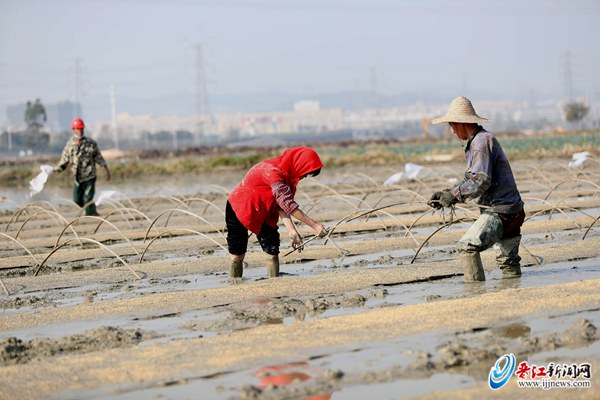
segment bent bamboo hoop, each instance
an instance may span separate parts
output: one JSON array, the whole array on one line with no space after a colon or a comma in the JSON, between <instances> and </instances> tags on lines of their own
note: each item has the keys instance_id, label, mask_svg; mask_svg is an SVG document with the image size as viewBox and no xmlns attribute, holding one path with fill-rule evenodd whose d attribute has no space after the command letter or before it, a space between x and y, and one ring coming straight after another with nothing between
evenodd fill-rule
<instances>
[{"instance_id":1,"label":"bent bamboo hoop","mask_svg":"<svg viewBox=\"0 0 600 400\"><path fill-rule=\"evenodd\" d=\"M162 232L153 238L148 244L143 251L141 255L138 263L141 264L146 253L150 246L158 239L165 235L175 231L182 231L199 235L204 237L214 243L222 249L227 252L229 250L223 246L223 245L204 233L196 231L191 229L183 228L175 228Z\"/></svg>"},{"instance_id":2,"label":"bent bamboo hoop","mask_svg":"<svg viewBox=\"0 0 600 400\"><path fill-rule=\"evenodd\" d=\"M192 212L187 210L177 209L169 209L162 212L153 220L145 234L143 242L145 243L148 237L148 234L150 230L158 220L162 216L167 213L180 212L189 215L193 216L204 222L213 228L224 239L226 239L224 233L216 227L211 222L204 218Z\"/></svg>"},{"instance_id":3,"label":"bent bamboo hoop","mask_svg":"<svg viewBox=\"0 0 600 400\"><path fill-rule=\"evenodd\" d=\"M57 239L55 243L55 247L57 247L60 240L65 233L66 229L77 223L84 218L97 220L102 221L99 223L104 223L108 224L116 230L123 238L133 249L135 253L139 255L139 251L137 249L121 230L109 221L104 218L95 216L80 216L72 221L63 228Z\"/></svg>"},{"instance_id":4,"label":"bent bamboo hoop","mask_svg":"<svg viewBox=\"0 0 600 400\"><path fill-rule=\"evenodd\" d=\"M97 245L111 253L114 256L130 270L137 279L141 279L137 272L133 270L129 264L113 251L109 248L103 244L93 239L89 238L81 237L80 240L88 241ZM49 258L60 249L75 239L69 239L53 249L40 264L39 264L34 273L34 276L37 276Z\"/></svg>"}]
</instances>

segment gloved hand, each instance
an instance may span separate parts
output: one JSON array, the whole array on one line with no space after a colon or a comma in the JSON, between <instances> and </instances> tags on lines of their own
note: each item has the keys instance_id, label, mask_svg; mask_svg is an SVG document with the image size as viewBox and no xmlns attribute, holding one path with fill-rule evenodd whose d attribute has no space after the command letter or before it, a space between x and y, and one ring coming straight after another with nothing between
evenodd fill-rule
<instances>
[{"instance_id":1,"label":"gloved hand","mask_svg":"<svg viewBox=\"0 0 600 400\"><path fill-rule=\"evenodd\" d=\"M303 250L302 241L303 243L303 238L298 231L289 231L288 234L292 247L300 252Z\"/></svg>"},{"instance_id":2,"label":"gloved hand","mask_svg":"<svg viewBox=\"0 0 600 400\"><path fill-rule=\"evenodd\" d=\"M455 204L458 203L458 200L452 193L449 189L447 189L442 192L441 198L440 196L439 203L444 207L450 207Z\"/></svg>"},{"instance_id":3,"label":"gloved hand","mask_svg":"<svg viewBox=\"0 0 600 400\"><path fill-rule=\"evenodd\" d=\"M431 196L429 201L427 203L429 206L435 209L441 209L442 207L442 205L440 203L440 197L442 196L442 192L441 191L437 191L439 192L436 192Z\"/></svg>"},{"instance_id":4,"label":"gloved hand","mask_svg":"<svg viewBox=\"0 0 600 400\"><path fill-rule=\"evenodd\" d=\"M450 207L458 202L458 199L451 193L450 189L446 189L441 192L436 192L433 194L428 202L428 205L436 209L439 209L443 207Z\"/></svg>"}]
</instances>

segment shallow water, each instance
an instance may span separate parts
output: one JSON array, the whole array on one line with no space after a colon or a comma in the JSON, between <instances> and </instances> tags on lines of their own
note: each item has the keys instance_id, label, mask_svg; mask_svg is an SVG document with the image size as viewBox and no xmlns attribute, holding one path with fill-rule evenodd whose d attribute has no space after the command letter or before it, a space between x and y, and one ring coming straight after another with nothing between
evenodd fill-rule
<instances>
[{"instance_id":1,"label":"shallow water","mask_svg":"<svg viewBox=\"0 0 600 400\"><path fill-rule=\"evenodd\" d=\"M496 340L506 340L517 348L518 338L528 335L536 337L564 330L583 316L600 327L600 310L590 309L564 315L564 309L551 316L528 315L488 326L472 326L456 331L441 331L399 338L382 343L369 341L363 345L315 348L296 358L258 359L250 364L239 362L233 371L221 371L215 376L193 376L193 372L179 371L172 382L168 376L161 382L128 383L118 387L106 386L93 391L57 394L61 398L241 398L256 395L260 398L306 398L294 395L294 389L317 388L319 393L334 398L398 398L486 383L485 379L494 360L478 360L479 364L467 367L429 370L421 364L423 354L429 354L436 367L445 366L440 347L462 340L476 349L492 349ZM500 270L487 271L487 282L464 284L462 276L445 272L421 282L385 284L345 293L325 293L284 297L252 299L242 302L192 310L162 305L151 311L137 312L2 333L0 337L15 336L23 340L47 337L65 337L103 326L114 326L123 329L140 329L145 333L154 332L163 336L152 340L149 336L138 346L161 345L169 341L221 335L263 324L301 324L314 320L422 303L464 298L502 291L510 295L511 290L600 278L600 261L598 257L523 268L523 278L502 280ZM4 303L8 307L0 313L19 319L21 313L32 313L52 307L62 308L83 303L128 300L154 293L185 291L202 296L201 290L226 287L231 284L225 271L172 276L166 264L192 260L199 256L191 246L162 246L158 245L146 253L146 261L161 261L150 269L168 275L134 281L129 271L119 266L111 256L79 261L49 263L48 272L56 275L43 284L62 286L61 276L74 270L119 267L113 271L96 275L106 277L94 284L74 287L77 274L62 287L41 291L10 287L17 292ZM316 260L303 259L297 263L281 264L286 280L294 276L312 276L344 270L373 270L385 268L414 268L410 261L419 245L414 248L352 256L342 255ZM142 182L115 185L99 181L96 191L115 189L131 197L218 192L225 191L206 183L215 183L231 188L237 179L228 174L218 174L212 180L204 176L194 180L164 179L148 183ZM524 235L523 244L534 251L536 245L567 245L577 243L585 230L569 222L570 218L584 219L582 211L554 212L551 219L564 221L554 232ZM327 196L313 211L316 218L332 219L353 211L354 198L349 204L329 197L327 189L304 185L315 199ZM374 229L335 235L333 239L342 249L345 244L404 237L404 229L399 225L387 230ZM418 263L451 261L459 274L455 242L440 246L426 245L417 258ZM367 182L357 188L368 204L396 203L411 196L376 188ZM537 352L531 360L562 359L566 360L600 353L597 341L591 345L576 349ZM264 378L265 367L273 372L283 370L296 377L296 383L282 381L279 389L269 389ZM265 268L257 262L245 270L245 280L240 283L240 291L253 289L248 283L265 279ZM50 187L38 197L60 204L70 201L70 188L57 189ZM413 229L414 234L428 235L440 226L443 218L437 213L439 223L419 226ZM202 244L208 255L226 258L225 251ZM27 202L27 189L15 189L10 198ZM426 194L430 187L408 181L406 185ZM126 250L128 243L105 241L109 248ZM463 223L444 228L445 232L463 230L470 225ZM543 198L546 194L536 185L530 196ZM600 210L592 201L586 213L597 215ZM171 225L188 224L186 218L173 218ZM56 229L49 218L37 226ZM126 258L135 270L138 257L130 255ZM532 264L532 258L522 252L523 264ZM538 215L533 221L549 221L549 215ZM325 173L318 182L336 181ZM10 303L16 296L29 297L26 301ZM346 194L351 187L341 186L333 189ZM600 233L599 225L588 234L597 238ZM170 238L168 242L192 239L188 236ZM261 252L253 240L249 251ZM556 191L553 201L560 202L562 194ZM150 213L157 213L164 204L157 204ZM202 360L197 360L197 370L204 371ZM146 223L136 221L134 232ZM400 217L418 217L422 211ZM151 200L140 207L146 212ZM20 271L11 271L7 276L13 277ZM569 205L579 204L569 197ZM104 225L102 233L113 229ZM87 233L92 225L81 228ZM0 202L1 209L10 202ZM257 395L252 389L264 390ZM18 254L10 248L10 256ZM434 186L445 182L433 181ZM326 221L330 226L337 221Z\"/></svg>"},{"instance_id":2,"label":"shallow water","mask_svg":"<svg viewBox=\"0 0 600 400\"><path fill-rule=\"evenodd\" d=\"M600 258L588 259L523 268L523 277L515 279L501 279L501 271L495 270L487 273L487 281L479 283L463 283L463 276L458 276L424 282L385 285L386 295L375 297L370 295L374 288L345 293L345 296L362 295L367 299L362 307L350 307L330 308L321 313L291 316L269 322L288 324L317 319L363 312L367 310L388 306L406 305L457 298L470 297L510 289L547 286L553 284L600 278ZM98 325L114 325L126 328L140 328L144 330L151 330L169 337L210 337L218 333L207 331L191 331L183 326L197 322L217 320L227 317L230 312L226 306L185 312L171 316L167 305L165 310L147 313L136 313L119 318L48 326L41 330L36 329L10 332L10 336L15 336L25 340L37 337L59 337L68 334L80 333ZM55 304L50 307L121 298L134 297L149 293L169 292L224 287L230 284L226 273L219 274L179 276L175 278L154 278L151 283L145 280L106 285L93 285L69 289L61 289L62 297L54 299L50 298ZM320 273L324 269L312 269L321 260L298 265L297 275ZM246 280L264 279L264 271L260 268L247 269ZM261 308L258 302L250 304L237 304L241 308ZM15 315L32 309L24 308L3 311ZM33 292L27 295L42 297L45 292ZM390 267L380 264L371 268ZM269 299L261 303L268 304ZM378 255L371 255L373 259ZM0 336L9 336L7 333ZM310 298L316 296L304 296Z\"/></svg>"},{"instance_id":3,"label":"shallow water","mask_svg":"<svg viewBox=\"0 0 600 400\"><path fill-rule=\"evenodd\" d=\"M150 181L142 179L131 179L125 182L104 181L102 172L102 178L96 184L96 199L102 191L114 190L132 199L160 195L188 195L199 193L221 192L220 185L230 190L244 174L240 172L224 173L205 173L202 177L192 178L188 177L182 178L175 176L165 176L153 177ZM43 191L31 197L28 188L28 182L24 182L23 187L8 187L0 186L0 195L8 198L10 202L0 200L0 210L15 208L15 203L22 206L35 201L42 200L49 201L54 204L59 204L64 200L72 201L72 187L60 187L47 183Z\"/></svg>"},{"instance_id":4,"label":"shallow water","mask_svg":"<svg viewBox=\"0 0 600 400\"><path fill-rule=\"evenodd\" d=\"M443 334L423 334L411 336L393 342L359 348L348 348L328 349L321 353L309 354L305 360L288 360L277 363L268 363L263 367L223 373L215 377L190 377L179 382L172 382L167 386L163 383L137 388L106 388L89 394L89 398L102 397L102 393L109 393L113 399L162 398L191 399L202 393L213 399L245 398L243 394L250 385L267 391L262 393L269 398L278 398L275 392L270 394L262 377L266 369L279 378L279 386L301 387L313 385L317 387L334 387L333 391L317 392L321 395L331 395L333 399L362 399L366 398L387 399L406 398L425 394L440 390L453 390L486 383L487 374L496 360L491 360L449 373L430 372L419 378L403 378L403 371L409 370L418 353L426 352L433 355L432 360L437 362L436 347L456 338L472 342L474 347L476 339L485 342L486 338L502 336L513 339L526 335L541 336L564 331L582 315L575 314L556 318L541 317L529 318L526 323L518 321L491 327L481 327L475 332L451 335ZM540 364L556 361L569 363L600 351L600 340L590 345L568 350L564 348L538 353L531 357L519 356L519 361L526 360ZM595 325L600 327L600 310L585 312L585 317ZM285 376L294 376L298 379L286 382ZM336 374L341 373L341 378L331 377L331 370ZM285 398L304 398L309 396L289 396Z\"/></svg>"}]
</instances>

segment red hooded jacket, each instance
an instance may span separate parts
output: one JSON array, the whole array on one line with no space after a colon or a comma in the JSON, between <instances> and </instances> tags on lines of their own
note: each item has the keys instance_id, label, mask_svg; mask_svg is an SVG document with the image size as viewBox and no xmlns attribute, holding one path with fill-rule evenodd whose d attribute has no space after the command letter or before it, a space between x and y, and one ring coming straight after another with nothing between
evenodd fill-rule
<instances>
[{"instance_id":1,"label":"red hooded jacket","mask_svg":"<svg viewBox=\"0 0 600 400\"><path fill-rule=\"evenodd\" d=\"M275 228L279 218L277 202L271 188L271 184L282 181L291 188L292 194L296 193L296 187L301 177L322 167L322 162L314 149L307 147L298 147L285 150L279 157L262 161L251 168L243 179L231 193L228 199L239 221L251 232L258 234L264 222Z\"/></svg>"}]
</instances>

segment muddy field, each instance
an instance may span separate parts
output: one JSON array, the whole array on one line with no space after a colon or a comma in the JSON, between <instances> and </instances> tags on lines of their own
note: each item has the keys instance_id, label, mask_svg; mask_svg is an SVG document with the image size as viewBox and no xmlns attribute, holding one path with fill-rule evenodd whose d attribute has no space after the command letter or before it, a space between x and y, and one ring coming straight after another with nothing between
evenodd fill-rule
<instances>
[{"instance_id":1,"label":"muddy field","mask_svg":"<svg viewBox=\"0 0 600 400\"><path fill-rule=\"evenodd\" d=\"M305 212L334 229L329 239L310 240L302 253L292 252L282 227L281 278L266 279L265 256L252 235L243 280L229 281L224 228L224 200L243 173L201 177L204 190L190 194L188 186L175 195L167 182L149 182L144 198L124 188L98 207L102 217L80 217L78 208L67 199L54 198L22 205L1 199L5 212L0 218L0 399L132 399L151 398L264 399L531 398L600 398L600 162L594 157L577 169L569 169L564 159L513 162L513 169L526 204L527 219L523 227L523 277L502 280L491 249L482 254L487 282L464 284L455 244L479 212L471 203L444 212L429 210L425 200L435 191L451 186L465 168L457 163L425 168L417 179L384 186L382 182L405 166L373 168L324 170L320 177L302 181L296 198ZM591 363L591 388L542 390L518 388L516 376L497 392L488 387L488 374L498 359L509 352L532 365Z\"/></svg>"}]
</instances>

